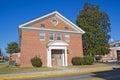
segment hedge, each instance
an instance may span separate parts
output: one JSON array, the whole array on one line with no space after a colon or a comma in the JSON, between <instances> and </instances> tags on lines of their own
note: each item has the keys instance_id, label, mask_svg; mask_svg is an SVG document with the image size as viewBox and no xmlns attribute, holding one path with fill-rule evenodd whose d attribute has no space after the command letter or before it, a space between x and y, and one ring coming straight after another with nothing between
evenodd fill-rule
<instances>
[{"instance_id":1,"label":"hedge","mask_svg":"<svg viewBox=\"0 0 120 80\"><path fill-rule=\"evenodd\" d=\"M94 58L92 57L73 57L72 60L72 64L75 65L92 65L94 61Z\"/></svg>"}]
</instances>

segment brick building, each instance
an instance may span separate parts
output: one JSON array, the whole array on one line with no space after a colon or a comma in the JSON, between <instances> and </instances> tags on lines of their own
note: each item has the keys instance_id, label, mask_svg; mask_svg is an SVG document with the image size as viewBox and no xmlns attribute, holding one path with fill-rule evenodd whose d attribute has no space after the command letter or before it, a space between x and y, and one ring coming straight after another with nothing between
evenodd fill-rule
<instances>
[{"instance_id":1,"label":"brick building","mask_svg":"<svg viewBox=\"0 0 120 80\"><path fill-rule=\"evenodd\" d=\"M51 67L54 66L65 66L72 65L71 62L72 57L77 56L82 57L83 55L82 38L82 34L86 33L80 28L74 24L66 18L59 13L60 12L55 11L53 12L48 14L41 17L28 22L23 24L19 26L19 33L21 49L21 67L32 67L30 60L34 57L37 56L41 58L44 67L45 66Z\"/></svg>"},{"instance_id":2,"label":"brick building","mask_svg":"<svg viewBox=\"0 0 120 80\"><path fill-rule=\"evenodd\" d=\"M15 61L16 64L20 65L20 53L14 53L9 56L10 59Z\"/></svg>"},{"instance_id":3,"label":"brick building","mask_svg":"<svg viewBox=\"0 0 120 80\"><path fill-rule=\"evenodd\" d=\"M105 60L115 60L119 58L120 56L120 41L116 41L112 42L108 45L110 46L109 49L110 50L109 54L102 56L102 59Z\"/></svg>"}]
</instances>

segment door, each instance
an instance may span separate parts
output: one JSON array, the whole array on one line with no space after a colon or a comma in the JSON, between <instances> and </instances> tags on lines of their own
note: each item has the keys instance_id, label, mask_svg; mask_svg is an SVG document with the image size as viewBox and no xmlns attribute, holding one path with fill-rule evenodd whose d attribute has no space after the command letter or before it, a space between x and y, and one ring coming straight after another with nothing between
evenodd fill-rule
<instances>
[{"instance_id":1,"label":"door","mask_svg":"<svg viewBox=\"0 0 120 80\"><path fill-rule=\"evenodd\" d=\"M52 62L52 66L62 66L63 62L62 61L63 57L62 59L62 50L52 50L52 55L51 56Z\"/></svg>"},{"instance_id":2,"label":"door","mask_svg":"<svg viewBox=\"0 0 120 80\"><path fill-rule=\"evenodd\" d=\"M62 66L62 54L58 54L57 58L57 62L58 66Z\"/></svg>"}]
</instances>

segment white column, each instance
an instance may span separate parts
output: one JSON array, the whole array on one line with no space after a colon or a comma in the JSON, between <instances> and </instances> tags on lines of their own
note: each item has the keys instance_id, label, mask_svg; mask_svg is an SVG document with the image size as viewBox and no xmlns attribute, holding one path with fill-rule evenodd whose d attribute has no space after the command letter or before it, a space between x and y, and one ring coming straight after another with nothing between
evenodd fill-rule
<instances>
[{"instance_id":1,"label":"white column","mask_svg":"<svg viewBox=\"0 0 120 80\"><path fill-rule=\"evenodd\" d=\"M63 64L61 65L65 66L65 64L64 61L65 63L64 56L64 50L62 50L62 62Z\"/></svg>"},{"instance_id":2,"label":"white column","mask_svg":"<svg viewBox=\"0 0 120 80\"><path fill-rule=\"evenodd\" d=\"M116 59L117 57L117 51L114 47L114 53Z\"/></svg>"},{"instance_id":3,"label":"white column","mask_svg":"<svg viewBox=\"0 0 120 80\"><path fill-rule=\"evenodd\" d=\"M47 48L47 67L49 67L49 48Z\"/></svg>"},{"instance_id":4,"label":"white column","mask_svg":"<svg viewBox=\"0 0 120 80\"><path fill-rule=\"evenodd\" d=\"M50 47L49 54L49 67L52 67L51 62L51 51L52 49Z\"/></svg>"},{"instance_id":5,"label":"white column","mask_svg":"<svg viewBox=\"0 0 120 80\"><path fill-rule=\"evenodd\" d=\"M65 66L68 66L67 57L67 48L65 48Z\"/></svg>"}]
</instances>

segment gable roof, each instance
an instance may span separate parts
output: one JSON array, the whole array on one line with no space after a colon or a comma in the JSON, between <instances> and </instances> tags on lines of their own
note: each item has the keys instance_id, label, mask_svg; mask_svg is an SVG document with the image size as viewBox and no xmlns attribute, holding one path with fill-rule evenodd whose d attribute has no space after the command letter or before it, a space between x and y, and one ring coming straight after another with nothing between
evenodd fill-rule
<instances>
[{"instance_id":1,"label":"gable roof","mask_svg":"<svg viewBox=\"0 0 120 80\"><path fill-rule=\"evenodd\" d=\"M48 14L33 20L23 24L18 27L21 28L26 28L25 26L32 23L42 19L50 16L55 15L61 19L68 24L72 26L71 27L77 31L79 33L84 34L86 32L80 28L73 23L69 20L60 14L59 12L55 11L53 12ZM27 29L28 29L29 28L27 28ZM47 29L46 28L46 30L47 30Z\"/></svg>"},{"instance_id":2,"label":"gable roof","mask_svg":"<svg viewBox=\"0 0 120 80\"><path fill-rule=\"evenodd\" d=\"M120 44L120 40L115 41L108 44L111 45Z\"/></svg>"}]
</instances>

